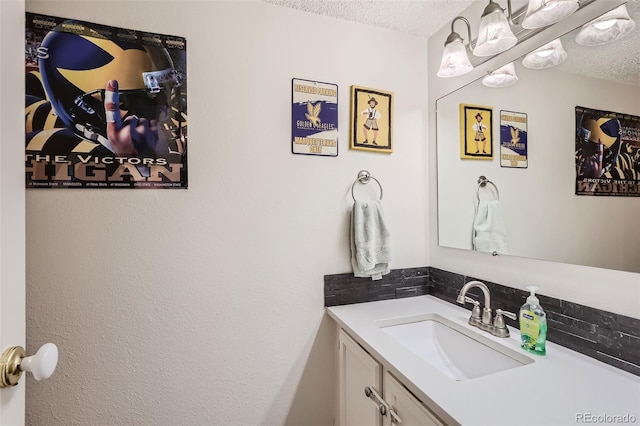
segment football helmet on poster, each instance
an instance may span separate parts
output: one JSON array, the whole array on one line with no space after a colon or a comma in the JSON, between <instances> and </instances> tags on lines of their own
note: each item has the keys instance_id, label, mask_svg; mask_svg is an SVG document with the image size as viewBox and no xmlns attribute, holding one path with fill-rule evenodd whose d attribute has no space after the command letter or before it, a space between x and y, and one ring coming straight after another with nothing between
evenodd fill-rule
<instances>
[{"instance_id":1,"label":"football helmet on poster","mask_svg":"<svg viewBox=\"0 0 640 426\"><path fill-rule=\"evenodd\" d=\"M175 67L165 47L108 39L82 22L76 21L66 21L45 35L39 50L39 68L46 94L55 112L68 128L87 140L104 144L107 140L104 100L107 81L118 80L119 108L123 120L129 116L166 121L171 114L172 100L180 99L180 95L174 92L181 86L182 77Z\"/></svg>"},{"instance_id":2,"label":"football helmet on poster","mask_svg":"<svg viewBox=\"0 0 640 426\"><path fill-rule=\"evenodd\" d=\"M587 177L594 177L599 178L614 168L619 156L621 145L621 126L619 120L615 118L604 116L596 116L592 114L584 114L578 128L578 135L581 145L582 166L579 175Z\"/></svg>"}]
</instances>

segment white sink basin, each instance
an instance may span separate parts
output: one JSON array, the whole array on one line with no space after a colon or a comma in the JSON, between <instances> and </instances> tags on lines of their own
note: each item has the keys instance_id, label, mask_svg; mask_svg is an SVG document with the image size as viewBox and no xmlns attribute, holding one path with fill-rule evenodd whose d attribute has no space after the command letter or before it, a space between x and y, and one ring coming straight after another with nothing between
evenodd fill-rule
<instances>
[{"instance_id":1,"label":"white sink basin","mask_svg":"<svg viewBox=\"0 0 640 426\"><path fill-rule=\"evenodd\" d=\"M532 359L521 353L497 343L482 335L483 331L476 332L468 329L437 314L426 314L418 316L382 320L375 323L386 333L399 343L450 378L459 381L468 380L533 363Z\"/></svg>"}]
</instances>

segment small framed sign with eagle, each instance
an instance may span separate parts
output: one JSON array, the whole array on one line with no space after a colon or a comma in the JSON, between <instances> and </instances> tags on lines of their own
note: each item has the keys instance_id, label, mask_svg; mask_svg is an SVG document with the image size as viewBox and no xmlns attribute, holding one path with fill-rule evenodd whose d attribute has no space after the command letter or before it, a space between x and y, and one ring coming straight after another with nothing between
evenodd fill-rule
<instances>
[{"instance_id":1,"label":"small framed sign with eagle","mask_svg":"<svg viewBox=\"0 0 640 426\"><path fill-rule=\"evenodd\" d=\"M393 92L356 86L351 86L351 93L350 148L375 152L393 153Z\"/></svg>"},{"instance_id":2,"label":"small framed sign with eagle","mask_svg":"<svg viewBox=\"0 0 640 426\"><path fill-rule=\"evenodd\" d=\"M334 84L294 78L292 82L292 153L301 154L336 157L338 153L338 86Z\"/></svg>"}]
</instances>

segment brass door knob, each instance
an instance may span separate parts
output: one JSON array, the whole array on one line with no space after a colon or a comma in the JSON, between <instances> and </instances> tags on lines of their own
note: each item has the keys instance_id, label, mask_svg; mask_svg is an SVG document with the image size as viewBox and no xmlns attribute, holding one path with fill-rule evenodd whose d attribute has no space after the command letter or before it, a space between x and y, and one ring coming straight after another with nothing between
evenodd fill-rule
<instances>
[{"instance_id":1,"label":"brass door knob","mask_svg":"<svg viewBox=\"0 0 640 426\"><path fill-rule=\"evenodd\" d=\"M25 357L26 354L24 348L17 346L10 347L3 352L0 358L0 388L14 386L18 383L23 371L31 372L33 376L36 380L41 380L49 378L53 373L57 365L58 357L58 350L56 345L52 343L47 343L39 349L35 355L29 357Z\"/></svg>"}]
</instances>

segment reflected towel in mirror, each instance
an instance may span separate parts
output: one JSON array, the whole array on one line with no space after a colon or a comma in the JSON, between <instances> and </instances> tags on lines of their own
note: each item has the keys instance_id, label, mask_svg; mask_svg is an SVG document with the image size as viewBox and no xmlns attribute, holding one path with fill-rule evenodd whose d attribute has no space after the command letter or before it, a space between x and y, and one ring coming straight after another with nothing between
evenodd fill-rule
<instances>
[{"instance_id":1,"label":"reflected towel in mirror","mask_svg":"<svg viewBox=\"0 0 640 426\"><path fill-rule=\"evenodd\" d=\"M474 250L478 251L501 254L507 254L506 229L502 207L499 200L481 200L478 205L473 226L473 240Z\"/></svg>"},{"instance_id":2,"label":"reflected towel in mirror","mask_svg":"<svg viewBox=\"0 0 640 426\"><path fill-rule=\"evenodd\" d=\"M390 242L390 234L385 223L382 206L379 200L373 201L355 201L353 207L351 218L350 236L351 248L351 261L355 277L370 277L374 280L380 280L384 274L389 273L389 263L391 259Z\"/></svg>"}]
</instances>

